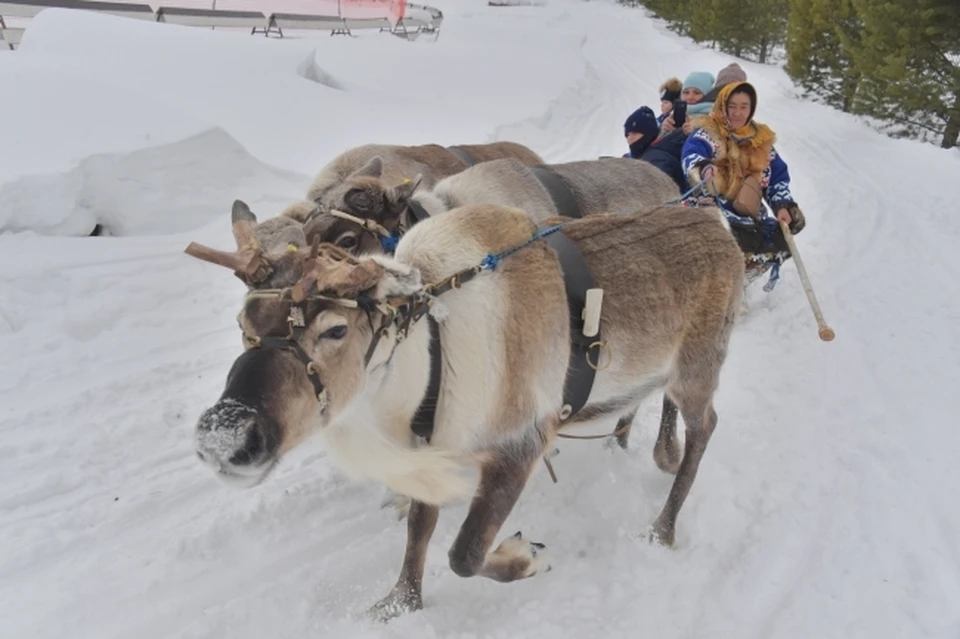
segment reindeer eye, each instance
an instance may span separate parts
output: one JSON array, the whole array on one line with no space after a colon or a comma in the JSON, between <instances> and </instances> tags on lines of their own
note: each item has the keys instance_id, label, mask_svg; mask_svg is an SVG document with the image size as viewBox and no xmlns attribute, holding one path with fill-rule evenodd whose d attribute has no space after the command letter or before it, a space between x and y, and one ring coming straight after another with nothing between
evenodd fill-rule
<instances>
[{"instance_id":1,"label":"reindeer eye","mask_svg":"<svg viewBox=\"0 0 960 639\"><path fill-rule=\"evenodd\" d=\"M347 249L351 249L357 246L358 242L356 236L352 234L348 234L343 236L337 240L336 244L342 248Z\"/></svg>"},{"instance_id":2,"label":"reindeer eye","mask_svg":"<svg viewBox=\"0 0 960 639\"><path fill-rule=\"evenodd\" d=\"M337 325L323 332L319 337L319 339L323 339L340 340L344 338L347 332L347 325Z\"/></svg>"}]
</instances>

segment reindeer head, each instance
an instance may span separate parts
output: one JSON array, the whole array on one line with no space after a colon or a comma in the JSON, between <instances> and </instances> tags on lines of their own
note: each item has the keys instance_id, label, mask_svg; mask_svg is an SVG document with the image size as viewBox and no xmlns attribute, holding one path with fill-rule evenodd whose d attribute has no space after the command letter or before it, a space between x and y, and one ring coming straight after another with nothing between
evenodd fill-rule
<instances>
[{"instance_id":1,"label":"reindeer head","mask_svg":"<svg viewBox=\"0 0 960 639\"><path fill-rule=\"evenodd\" d=\"M397 185L387 185L383 179L383 164L380 156L375 156L362 167L322 194L317 202L321 212L313 218L304 229L309 242L317 235L322 243L332 243L355 255L382 252L380 237L396 231L400 224L400 220L407 207L408 200L423 178L420 174ZM357 220L366 222L362 226Z\"/></svg>"},{"instance_id":2,"label":"reindeer head","mask_svg":"<svg viewBox=\"0 0 960 639\"><path fill-rule=\"evenodd\" d=\"M232 254L192 244L187 253L230 268L248 284L248 293L238 319L245 351L231 365L224 389L216 403L201 414L195 430L195 447L199 458L229 484L249 488L262 482L283 455L338 415L363 390L368 372L382 363L389 352L395 309L406 304L422 289L418 272L383 255L359 260L342 249L315 239L311 246L299 245L274 254L265 251L252 227L256 219L245 206L235 206L233 222L238 249Z\"/></svg>"}]
</instances>

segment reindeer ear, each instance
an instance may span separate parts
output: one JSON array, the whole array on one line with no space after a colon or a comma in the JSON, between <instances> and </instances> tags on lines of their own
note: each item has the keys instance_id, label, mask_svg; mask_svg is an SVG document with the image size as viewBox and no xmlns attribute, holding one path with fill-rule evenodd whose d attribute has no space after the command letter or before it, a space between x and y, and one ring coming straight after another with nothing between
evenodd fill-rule
<instances>
[{"instance_id":1,"label":"reindeer ear","mask_svg":"<svg viewBox=\"0 0 960 639\"><path fill-rule=\"evenodd\" d=\"M419 186L423 179L422 173L418 173L413 179L407 179L392 188L390 195L392 200L397 203L404 203L409 199Z\"/></svg>"},{"instance_id":2,"label":"reindeer ear","mask_svg":"<svg viewBox=\"0 0 960 639\"><path fill-rule=\"evenodd\" d=\"M383 171L383 162L379 155L377 155L367 161L364 165L349 176L348 178L364 177L381 178Z\"/></svg>"},{"instance_id":3,"label":"reindeer ear","mask_svg":"<svg viewBox=\"0 0 960 639\"><path fill-rule=\"evenodd\" d=\"M233 203L232 210L231 220L234 225L239 221L257 223L257 219L249 207L244 201L238 199Z\"/></svg>"},{"instance_id":4,"label":"reindeer ear","mask_svg":"<svg viewBox=\"0 0 960 639\"><path fill-rule=\"evenodd\" d=\"M302 224L306 223L317 210L319 205L316 202L304 200L295 200L286 206L280 214L280 217L288 217Z\"/></svg>"}]
</instances>

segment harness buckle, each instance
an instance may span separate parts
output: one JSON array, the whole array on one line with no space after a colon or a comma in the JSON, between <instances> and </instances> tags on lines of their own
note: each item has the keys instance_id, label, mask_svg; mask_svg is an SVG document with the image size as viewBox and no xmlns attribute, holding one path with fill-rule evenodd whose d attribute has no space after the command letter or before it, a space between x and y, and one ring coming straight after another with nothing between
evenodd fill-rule
<instances>
[{"instance_id":1,"label":"harness buckle","mask_svg":"<svg viewBox=\"0 0 960 639\"><path fill-rule=\"evenodd\" d=\"M595 341L588 345L585 357L588 365L596 371L602 371L609 367L612 360L612 355L608 356L607 364L601 368L599 366L601 353L605 350L609 355L610 351L609 343L605 340L601 341ZM595 364L591 361L589 351L595 347L599 347L597 358L597 363Z\"/></svg>"},{"instance_id":2,"label":"harness buckle","mask_svg":"<svg viewBox=\"0 0 960 639\"><path fill-rule=\"evenodd\" d=\"M291 307L289 315L287 319L292 326L299 327L305 327L305 318L303 309L298 305Z\"/></svg>"}]
</instances>

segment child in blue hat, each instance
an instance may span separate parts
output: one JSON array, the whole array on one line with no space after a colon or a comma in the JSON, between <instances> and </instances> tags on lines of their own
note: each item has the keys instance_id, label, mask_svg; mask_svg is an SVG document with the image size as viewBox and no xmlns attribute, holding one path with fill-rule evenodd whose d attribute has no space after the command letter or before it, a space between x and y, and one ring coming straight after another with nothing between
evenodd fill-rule
<instances>
[{"instance_id":1,"label":"child in blue hat","mask_svg":"<svg viewBox=\"0 0 960 639\"><path fill-rule=\"evenodd\" d=\"M656 116L650 107L642 106L633 112L624 123L624 134L630 151L622 156L638 159L657 137L659 133L659 129Z\"/></svg>"}]
</instances>

